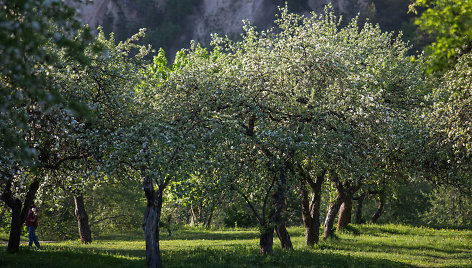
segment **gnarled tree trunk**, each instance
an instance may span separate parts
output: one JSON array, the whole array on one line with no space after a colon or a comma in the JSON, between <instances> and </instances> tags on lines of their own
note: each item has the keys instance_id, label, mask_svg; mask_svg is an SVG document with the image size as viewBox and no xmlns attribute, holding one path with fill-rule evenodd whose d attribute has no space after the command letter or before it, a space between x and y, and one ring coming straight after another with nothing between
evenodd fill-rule
<instances>
[{"instance_id":1,"label":"gnarled tree trunk","mask_svg":"<svg viewBox=\"0 0 472 268\"><path fill-rule=\"evenodd\" d=\"M84 199L82 194L78 195L74 195L75 211L75 215L77 219L78 223L79 236L80 238L81 243L90 243L92 242L90 226L89 227L88 215L86 212L85 208Z\"/></svg>"},{"instance_id":2,"label":"gnarled tree trunk","mask_svg":"<svg viewBox=\"0 0 472 268\"><path fill-rule=\"evenodd\" d=\"M352 203L352 196L346 195L345 199L341 206L339 211L338 222L337 231L341 231L346 228L349 223L351 223Z\"/></svg>"},{"instance_id":3,"label":"gnarled tree trunk","mask_svg":"<svg viewBox=\"0 0 472 268\"><path fill-rule=\"evenodd\" d=\"M212 208L211 206L210 211L208 217L205 222L204 224L204 228L208 228L207 229L211 227L211 224L212 220L215 207L214 207L212 203Z\"/></svg>"},{"instance_id":4,"label":"gnarled tree trunk","mask_svg":"<svg viewBox=\"0 0 472 268\"><path fill-rule=\"evenodd\" d=\"M357 200L356 213L356 224L361 224L362 222L362 217L363 203L367 194L367 192L364 192L359 196L355 198L352 199Z\"/></svg>"},{"instance_id":5,"label":"gnarled tree trunk","mask_svg":"<svg viewBox=\"0 0 472 268\"><path fill-rule=\"evenodd\" d=\"M279 182L277 190L274 194L274 204L269 214L269 224L274 224L277 235L281 243L282 249L294 249L291 241L290 236L285 226L284 222L282 218L282 211L284 206L285 200L286 172L285 168L281 168L279 174Z\"/></svg>"},{"instance_id":6,"label":"gnarled tree trunk","mask_svg":"<svg viewBox=\"0 0 472 268\"><path fill-rule=\"evenodd\" d=\"M385 195L383 191L380 193L379 200L379 201L377 209L373 215L371 219L371 222L375 224L379 218L382 214L385 202Z\"/></svg>"},{"instance_id":7,"label":"gnarled tree trunk","mask_svg":"<svg viewBox=\"0 0 472 268\"><path fill-rule=\"evenodd\" d=\"M198 220L193 208L193 205L191 205L190 210L190 224L188 224L192 227L199 225L197 224Z\"/></svg>"},{"instance_id":8,"label":"gnarled tree trunk","mask_svg":"<svg viewBox=\"0 0 472 268\"><path fill-rule=\"evenodd\" d=\"M162 189L154 190L152 182L149 178L145 177L143 181L143 186L145 194L147 201L147 205L144 214L143 226L143 230L145 235L146 247L146 263L148 268L162 268L162 260L160 252L159 241L159 223L161 215L162 203Z\"/></svg>"},{"instance_id":9,"label":"gnarled tree trunk","mask_svg":"<svg viewBox=\"0 0 472 268\"><path fill-rule=\"evenodd\" d=\"M323 240L325 240L333 234L332 230L335 218L338 212L340 207L344 201L345 197L345 193L344 188L337 175L335 172L331 171L330 174L332 180L336 188L338 193L336 197L334 202L330 204L327 215L326 216L324 224L324 233Z\"/></svg>"},{"instance_id":10,"label":"gnarled tree trunk","mask_svg":"<svg viewBox=\"0 0 472 268\"><path fill-rule=\"evenodd\" d=\"M321 195L321 188L326 172L324 171L314 179L300 167L301 172L304 182L302 180L300 187L300 191L302 207L302 218L304 223L305 229L305 241L307 246L312 247L319 242L320 215ZM305 186L305 181L309 184L312 194L312 199L310 203L308 196L308 193Z\"/></svg>"},{"instance_id":11,"label":"gnarled tree trunk","mask_svg":"<svg viewBox=\"0 0 472 268\"><path fill-rule=\"evenodd\" d=\"M336 215L340 209L342 204L346 203L343 209L344 212L340 213L338 222L338 226L339 230L344 229L350 221L352 208L352 195L360 189L361 185L360 183L356 185L351 185L351 181L346 181L344 186L338 178L335 173L331 173L333 177L332 179L337 190L338 194L334 202L330 206L328 213L325 220L325 226L324 235L323 239L326 240L332 233L332 229Z\"/></svg>"},{"instance_id":12,"label":"gnarled tree trunk","mask_svg":"<svg viewBox=\"0 0 472 268\"><path fill-rule=\"evenodd\" d=\"M291 250L293 250L293 247L290 236L283 221L280 224L276 225L276 226L275 230L279 239L280 240L282 249Z\"/></svg>"},{"instance_id":13,"label":"gnarled tree trunk","mask_svg":"<svg viewBox=\"0 0 472 268\"><path fill-rule=\"evenodd\" d=\"M340 208L338 220L338 224L337 228L339 232L346 228L349 223L351 223L352 205L352 199L354 194L360 189L361 185L359 182L357 185L351 185L351 181L347 181L345 187L338 187L338 191L339 190L345 189L344 196L344 200L342 205Z\"/></svg>"},{"instance_id":14,"label":"gnarled tree trunk","mask_svg":"<svg viewBox=\"0 0 472 268\"><path fill-rule=\"evenodd\" d=\"M265 226L261 226L260 243L260 254L262 255L271 254L273 250L273 241L274 227L271 225L267 225Z\"/></svg>"},{"instance_id":15,"label":"gnarled tree trunk","mask_svg":"<svg viewBox=\"0 0 472 268\"><path fill-rule=\"evenodd\" d=\"M330 204L327 215L325 219L324 226L324 234L323 239L325 240L333 234L332 230L336 216L339 210L339 209L343 202L343 196L338 193L334 202Z\"/></svg>"},{"instance_id":16,"label":"gnarled tree trunk","mask_svg":"<svg viewBox=\"0 0 472 268\"><path fill-rule=\"evenodd\" d=\"M312 247L314 246L315 242L315 235L316 237L315 230L314 220L311 216L310 205L309 197L308 196L308 192L303 182L301 182L300 189L300 193L302 208L302 219L304 224L305 230L305 242L307 246Z\"/></svg>"},{"instance_id":17,"label":"gnarled tree trunk","mask_svg":"<svg viewBox=\"0 0 472 268\"><path fill-rule=\"evenodd\" d=\"M7 251L11 253L19 251L20 239L21 233L21 229L23 222L21 219L21 209L22 205L20 200L18 199L14 199L14 200L9 206L11 209L11 221L9 239L8 244Z\"/></svg>"}]
</instances>

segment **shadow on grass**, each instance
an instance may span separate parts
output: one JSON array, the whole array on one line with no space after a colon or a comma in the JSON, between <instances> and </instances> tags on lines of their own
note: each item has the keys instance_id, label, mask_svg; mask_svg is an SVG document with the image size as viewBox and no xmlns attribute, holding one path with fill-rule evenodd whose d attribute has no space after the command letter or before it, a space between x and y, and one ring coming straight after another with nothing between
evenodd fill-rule
<instances>
[{"instance_id":1,"label":"shadow on grass","mask_svg":"<svg viewBox=\"0 0 472 268\"><path fill-rule=\"evenodd\" d=\"M175 252L163 252L163 260L167 267L248 267L415 267L413 266L388 260L377 259L365 257L357 257L330 253L316 252L307 250L303 251L283 251L277 248L272 255L266 256L260 256L257 251L249 253L243 254L226 250L212 249L203 249Z\"/></svg>"},{"instance_id":2,"label":"shadow on grass","mask_svg":"<svg viewBox=\"0 0 472 268\"><path fill-rule=\"evenodd\" d=\"M260 256L256 250L250 250L250 252L241 252L241 249L230 249L200 248L195 249L172 251L166 250L162 251L164 267L262 267L414 267L400 263L386 260L358 257L354 257L329 253L307 251L283 251L277 248L271 256ZM56 251L47 249L42 251L21 249L20 252L13 254L6 253L5 248L0 248L0 267L53 267L65 267L69 268L82 267L92 268L97 267L145 267L145 262L144 258L129 259L117 256L107 255L102 251L88 252L66 250ZM127 252L128 255L135 255L131 252Z\"/></svg>"},{"instance_id":3,"label":"shadow on grass","mask_svg":"<svg viewBox=\"0 0 472 268\"><path fill-rule=\"evenodd\" d=\"M413 251L423 251L443 253L448 254L452 254L463 253L467 250L464 248L458 248L456 245L454 250L443 249L439 249L433 246L419 245L397 245L399 244L392 245L380 244L375 242L369 243L364 241L359 243L353 240L349 239L340 239L333 243L329 241L323 247L327 249L340 250L346 250L356 252L385 252L406 251L404 252Z\"/></svg>"},{"instance_id":4,"label":"shadow on grass","mask_svg":"<svg viewBox=\"0 0 472 268\"><path fill-rule=\"evenodd\" d=\"M29 250L22 247L19 252L13 254L6 252L6 247L0 247L0 267L9 267L14 268L18 267L61 268L67 268L84 267L88 268L103 267L145 267L145 258L127 258L104 254L104 252L92 252L72 250L65 250L57 251L48 249L39 251L37 250Z\"/></svg>"},{"instance_id":5,"label":"shadow on grass","mask_svg":"<svg viewBox=\"0 0 472 268\"><path fill-rule=\"evenodd\" d=\"M472 253L472 248L467 248L467 246L454 245L454 249L442 249L432 245L428 245L420 244L421 245L414 244L402 245L398 243L392 245L384 243L379 244L378 242L369 242L364 240L360 241L353 239L349 239L343 238L325 242L321 246L321 248L325 249L349 251L354 253L356 252L363 253L374 252L379 253L396 252L407 255L416 256L423 256L436 259L444 259L443 255L455 255L455 259L463 259L466 261L471 257L467 257Z\"/></svg>"}]
</instances>

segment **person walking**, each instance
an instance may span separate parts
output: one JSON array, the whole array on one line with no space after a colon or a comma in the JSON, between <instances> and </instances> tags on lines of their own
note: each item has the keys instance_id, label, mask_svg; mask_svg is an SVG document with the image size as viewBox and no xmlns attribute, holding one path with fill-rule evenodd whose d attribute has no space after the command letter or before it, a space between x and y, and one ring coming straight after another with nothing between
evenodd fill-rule
<instances>
[{"instance_id":1,"label":"person walking","mask_svg":"<svg viewBox=\"0 0 472 268\"><path fill-rule=\"evenodd\" d=\"M38 221L39 211L35 204L33 204L28 212L25 222L26 225L29 233L28 236L29 240L29 244L28 248L31 248L32 244L34 243L39 250L40 248L40 244L37 237L35 233L36 229L38 226Z\"/></svg>"}]
</instances>

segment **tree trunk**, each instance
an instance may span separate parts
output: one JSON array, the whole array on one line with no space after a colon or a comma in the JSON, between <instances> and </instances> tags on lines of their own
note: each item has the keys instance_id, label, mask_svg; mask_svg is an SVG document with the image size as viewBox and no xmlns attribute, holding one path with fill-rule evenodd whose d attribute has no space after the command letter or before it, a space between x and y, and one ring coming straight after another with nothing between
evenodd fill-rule
<instances>
[{"instance_id":1,"label":"tree trunk","mask_svg":"<svg viewBox=\"0 0 472 268\"><path fill-rule=\"evenodd\" d=\"M275 229L278 237L281 243L281 245L282 249L291 250L293 250L293 247L290 236L288 232L284 223L282 221L282 223L277 225Z\"/></svg>"},{"instance_id":2,"label":"tree trunk","mask_svg":"<svg viewBox=\"0 0 472 268\"><path fill-rule=\"evenodd\" d=\"M190 211L191 217L190 222L190 226L193 227L197 225L197 218L193 208L193 205L191 205Z\"/></svg>"},{"instance_id":3,"label":"tree trunk","mask_svg":"<svg viewBox=\"0 0 472 268\"><path fill-rule=\"evenodd\" d=\"M21 207L22 205L20 200L19 199L15 199L15 204L12 206L10 206L11 210L11 221L9 238L7 251L11 253L19 251L20 240L22 223L21 218Z\"/></svg>"},{"instance_id":4,"label":"tree trunk","mask_svg":"<svg viewBox=\"0 0 472 268\"><path fill-rule=\"evenodd\" d=\"M146 208L144 222L144 229L146 244L146 262L148 268L153 268L162 267L162 262L159 245L159 227L160 211L162 203L158 201L154 202L160 204L155 204Z\"/></svg>"},{"instance_id":5,"label":"tree trunk","mask_svg":"<svg viewBox=\"0 0 472 268\"><path fill-rule=\"evenodd\" d=\"M79 235L81 243L86 243L84 244L90 243L92 242L90 226L89 225L88 216L85 209L84 199L82 194L75 196L74 195L75 211L75 215L77 219L78 223L78 224Z\"/></svg>"},{"instance_id":6,"label":"tree trunk","mask_svg":"<svg viewBox=\"0 0 472 268\"><path fill-rule=\"evenodd\" d=\"M269 224L269 226L261 226L260 241L260 254L262 255L271 254L273 250L273 240L274 228L273 226Z\"/></svg>"},{"instance_id":7,"label":"tree trunk","mask_svg":"<svg viewBox=\"0 0 472 268\"><path fill-rule=\"evenodd\" d=\"M324 224L324 233L323 240L325 240L333 234L332 228L333 228L335 218L345 198L345 191L343 186L336 174L335 172L331 171L330 174L332 176L332 180L336 188L338 193L334 202L330 204L327 215L326 216Z\"/></svg>"},{"instance_id":8,"label":"tree trunk","mask_svg":"<svg viewBox=\"0 0 472 268\"><path fill-rule=\"evenodd\" d=\"M314 246L315 242L315 235L316 237L315 230L314 220L311 216L308 192L303 182L302 181L300 187L300 191L302 210L302 219L304 224L305 230L305 242L307 246L312 247Z\"/></svg>"},{"instance_id":9,"label":"tree trunk","mask_svg":"<svg viewBox=\"0 0 472 268\"><path fill-rule=\"evenodd\" d=\"M376 211L373 215L371 219L371 222L375 224L381 215L382 214L385 201L385 194L382 192L379 197L379 201L378 206Z\"/></svg>"},{"instance_id":10,"label":"tree trunk","mask_svg":"<svg viewBox=\"0 0 472 268\"><path fill-rule=\"evenodd\" d=\"M338 223L337 230L340 231L344 230L351 221L352 205L352 196L348 195L347 195L339 210Z\"/></svg>"},{"instance_id":11,"label":"tree trunk","mask_svg":"<svg viewBox=\"0 0 472 268\"><path fill-rule=\"evenodd\" d=\"M313 197L311 209L311 216L313 220L313 229L312 234L313 232L314 243L318 244L319 240L320 226L320 216L321 196L321 182L319 188L316 192L313 192Z\"/></svg>"},{"instance_id":12,"label":"tree trunk","mask_svg":"<svg viewBox=\"0 0 472 268\"><path fill-rule=\"evenodd\" d=\"M323 240L325 240L333 234L332 230L336 216L343 202L343 198L342 196L338 194L335 200L330 206L328 210L327 216L326 216L324 224L324 233Z\"/></svg>"},{"instance_id":13,"label":"tree trunk","mask_svg":"<svg viewBox=\"0 0 472 268\"><path fill-rule=\"evenodd\" d=\"M162 189L155 191L153 188L152 182L148 177L143 180L144 191L147 199L147 205L144 214L143 226L143 230L145 235L146 245L146 263L148 268L162 268L162 260L160 252L159 243L159 223L161 215L162 203Z\"/></svg>"},{"instance_id":14,"label":"tree trunk","mask_svg":"<svg viewBox=\"0 0 472 268\"><path fill-rule=\"evenodd\" d=\"M284 249L294 249L291 241L290 236L286 228L282 218L282 212L285 201L285 196L286 174L286 170L282 167L279 174L279 182L277 190L274 194L273 198L274 200L274 205L269 214L269 224L274 224L279 239L281 243L281 247Z\"/></svg>"},{"instance_id":15,"label":"tree trunk","mask_svg":"<svg viewBox=\"0 0 472 268\"><path fill-rule=\"evenodd\" d=\"M304 183L302 181L301 188L302 210L302 218L304 223L305 229L305 241L307 246L312 247L319 242L320 216L321 194L321 189L324 178L326 173L324 170L321 175L317 176L315 182L306 172L303 176L310 186L312 194L312 198L311 203L309 203L308 194L305 187Z\"/></svg>"},{"instance_id":16,"label":"tree trunk","mask_svg":"<svg viewBox=\"0 0 472 268\"><path fill-rule=\"evenodd\" d=\"M336 215L340 208L343 203L346 203L343 209L344 212L340 213L338 222L338 226L341 230L345 228L350 221L352 209L352 195L360 189L361 185L360 183L356 185L352 185L350 180L345 181L345 186L338 178L335 172L330 173L333 177L332 179L337 190L338 194L335 201L331 204L327 215L325 220L324 241L332 234L332 229Z\"/></svg>"},{"instance_id":17,"label":"tree trunk","mask_svg":"<svg viewBox=\"0 0 472 268\"><path fill-rule=\"evenodd\" d=\"M209 228L211 227L211 224L214 211L214 206L212 206L209 213L208 217L205 223L204 222L204 227L208 229Z\"/></svg>"},{"instance_id":18,"label":"tree trunk","mask_svg":"<svg viewBox=\"0 0 472 268\"><path fill-rule=\"evenodd\" d=\"M363 203L367 192L364 192L358 197L354 199L357 200L356 213L356 224L361 224L362 222L362 217Z\"/></svg>"},{"instance_id":19,"label":"tree trunk","mask_svg":"<svg viewBox=\"0 0 472 268\"><path fill-rule=\"evenodd\" d=\"M11 179L7 181L3 194L2 193L1 198L5 203L12 210L11 217L11 226L7 251L12 253L19 251L20 240L21 234L21 229L30 208L33 203L35 195L39 187L39 180L35 177L30 185L27 193L25 199L24 204L21 203L21 200L14 198L11 189L12 181Z\"/></svg>"}]
</instances>

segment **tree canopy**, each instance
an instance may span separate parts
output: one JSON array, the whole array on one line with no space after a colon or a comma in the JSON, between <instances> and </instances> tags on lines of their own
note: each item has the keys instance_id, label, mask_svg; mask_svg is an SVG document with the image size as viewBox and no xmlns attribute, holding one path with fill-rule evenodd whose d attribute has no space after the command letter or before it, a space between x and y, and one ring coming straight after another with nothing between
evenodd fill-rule
<instances>
[{"instance_id":1,"label":"tree canopy","mask_svg":"<svg viewBox=\"0 0 472 268\"><path fill-rule=\"evenodd\" d=\"M435 41L426 50L430 56L428 60L430 67L429 72L443 72L453 67L461 56L468 53L472 50L472 2L468 0L461 1L449 0L416 0L410 6L410 11L417 12L416 9L423 10L420 17L416 19L416 22L421 28L434 37Z\"/></svg>"}]
</instances>

